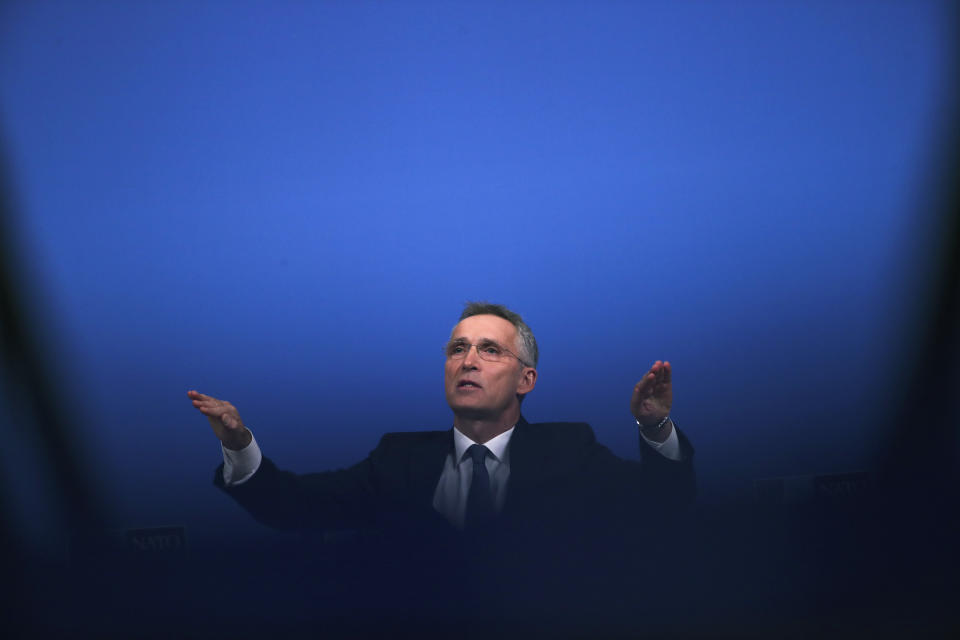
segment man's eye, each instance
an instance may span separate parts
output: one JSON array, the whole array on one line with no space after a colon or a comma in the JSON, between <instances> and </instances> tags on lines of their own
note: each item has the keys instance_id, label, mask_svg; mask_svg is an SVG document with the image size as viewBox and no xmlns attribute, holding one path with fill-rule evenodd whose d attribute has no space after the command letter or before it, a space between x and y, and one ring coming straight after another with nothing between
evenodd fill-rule
<instances>
[{"instance_id":1,"label":"man's eye","mask_svg":"<svg viewBox=\"0 0 960 640\"><path fill-rule=\"evenodd\" d=\"M482 348L485 352L489 354L494 355L501 353L501 350L499 346L494 344L485 344Z\"/></svg>"},{"instance_id":2,"label":"man's eye","mask_svg":"<svg viewBox=\"0 0 960 640\"><path fill-rule=\"evenodd\" d=\"M460 344L456 344L449 347L449 352L452 354L457 354L464 353L465 349L464 345Z\"/></svg>"}]
</instances>

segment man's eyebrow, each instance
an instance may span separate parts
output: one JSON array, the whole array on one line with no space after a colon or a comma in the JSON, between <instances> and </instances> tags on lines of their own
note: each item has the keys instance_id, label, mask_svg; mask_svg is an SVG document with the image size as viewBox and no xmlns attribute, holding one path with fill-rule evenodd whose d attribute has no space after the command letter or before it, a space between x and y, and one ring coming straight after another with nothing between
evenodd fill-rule
<instances>
[{"instance_id":1,"label":"man's eyebrow","mask_svg":"<svg viewBox=\"0 0 960 640\"><path fill-rule=\"evenodd\" d=\"M500 342L491 338L481 337L477 339L476 344L487 344L491 343L500 346ZM452 338L447 344L462 343L469 343L468 339L464 337L457 338Z\"/></svg>"}]
</instances>

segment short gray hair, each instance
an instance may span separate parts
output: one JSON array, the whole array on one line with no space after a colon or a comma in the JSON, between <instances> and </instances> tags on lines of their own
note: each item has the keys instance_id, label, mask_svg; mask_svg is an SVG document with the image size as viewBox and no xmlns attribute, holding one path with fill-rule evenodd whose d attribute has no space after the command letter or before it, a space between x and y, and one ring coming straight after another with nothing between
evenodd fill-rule
<instances>
[{"instance_id":1,"label":"short gray hair","mask_svg":"<svg viewBox=\"0 0 960 640\"><path fill-rule=\"evenodd\" d=\"M469 317L479 315L492 315L500 317L510 322L517 329L517 347L523 364L536 368L539 356L537 343L532 331L519 314L502 305L481 301L467 302L459 319L461 321Z\"/></svg>"}]
</instances>

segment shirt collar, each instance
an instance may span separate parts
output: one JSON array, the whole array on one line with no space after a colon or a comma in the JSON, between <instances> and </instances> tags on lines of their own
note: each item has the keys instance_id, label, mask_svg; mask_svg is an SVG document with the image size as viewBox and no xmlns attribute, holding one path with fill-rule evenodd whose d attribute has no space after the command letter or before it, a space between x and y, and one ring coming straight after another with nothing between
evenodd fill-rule
<instances>
[{"instance_id":1,"label":"shirt collar","mask_svg":"<svg viewBox=\"0 0 960 640\"><path fill-rule=\"evenodd\" d=\"M501 462L507 462L508 449L510 440L516 425L483 444L490 452L495 459ZM454 435L455 455L455 459L457 463L461 462L468 448L474 444L478 444L473 441L454 427L453 431Z\"/></svg>"}]
</instances>

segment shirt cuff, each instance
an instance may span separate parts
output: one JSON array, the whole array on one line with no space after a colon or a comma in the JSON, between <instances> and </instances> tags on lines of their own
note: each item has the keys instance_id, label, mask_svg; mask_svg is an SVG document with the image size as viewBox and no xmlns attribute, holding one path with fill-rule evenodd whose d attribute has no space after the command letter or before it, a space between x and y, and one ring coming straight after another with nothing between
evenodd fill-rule
<instances>
[{"instance_id":1,"label":"shirt cuff","mask_svg":"<svg viewBox=\"0 0 960 640\"><path fill-rule=\"evenodd\" d=\"M232 450L221 445L224 461L223 476L224 486L235 486L243 483L250 479L258 469L262 461L262 454L256 441L251 432L251 442L241 450Z\"/></svg>"},{"instance_id":2,"label":"shirt cuff","mask_svg":"<svg viewBox=\"0 0 960 640\"><path fill-rule=\"evenodd\" d=\"M682 461L682 454L676 428L671 418L669 421L672 428L669 436L664 442L659 443L649 439L640 431L641 436L645 442L663 456L674 461Z\"/></svg>"}]
</instances>

